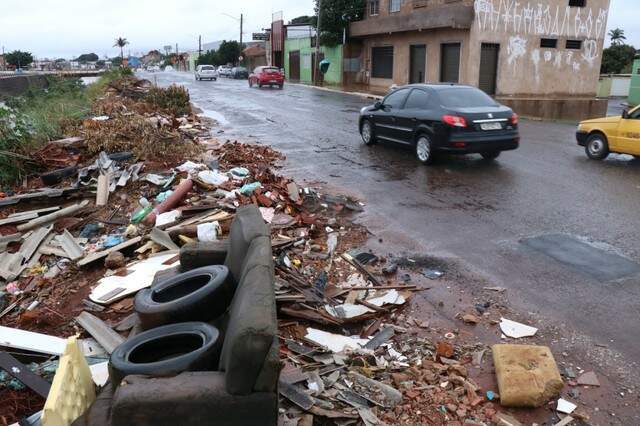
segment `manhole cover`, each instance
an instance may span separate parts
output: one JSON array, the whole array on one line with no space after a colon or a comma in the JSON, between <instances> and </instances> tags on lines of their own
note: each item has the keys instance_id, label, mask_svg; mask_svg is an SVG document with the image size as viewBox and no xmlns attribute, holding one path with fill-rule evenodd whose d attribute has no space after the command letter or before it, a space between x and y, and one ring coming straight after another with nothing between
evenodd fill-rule
<instances>
[{"instance_id":1,"label":"manhole cover","mask_svg":"<svg viewBox=\"0 0 640 426\"><path fill-rule=\"evenodd\" d=\"M561 263L566 265L579 272L601 281L616 280L640 273L640 265L626 258L586 243L568 235L558 234L552 234L521 240L523 244L552 258Z\"/></svg>"}]
</instances>

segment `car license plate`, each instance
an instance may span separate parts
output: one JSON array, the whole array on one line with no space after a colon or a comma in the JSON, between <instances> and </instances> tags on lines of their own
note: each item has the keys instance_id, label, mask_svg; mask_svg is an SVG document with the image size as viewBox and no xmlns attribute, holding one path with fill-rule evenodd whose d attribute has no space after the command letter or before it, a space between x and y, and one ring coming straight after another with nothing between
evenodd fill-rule
<instances>
[{"instance_id":1,"label":"car license plate","mask_svg":"<svg viewBox=\"0 0 640 426\"><path fill-rule=\"evenodd\" d=\"M277 80L271 80L270 83L272 83L276 84L277 82Z\"/></svg>"},{"instance_id":2,"label":"car license plate","mask_svg":"<svg viewBox=\"0 0 640 426\"><path fill-rule=\"evenodd\" d=\"M489 130L498 130L502 129L502 127L501 123L481 123L480 128L481 126L481 129L486 131Z\"/></svg>"}]
</instances>

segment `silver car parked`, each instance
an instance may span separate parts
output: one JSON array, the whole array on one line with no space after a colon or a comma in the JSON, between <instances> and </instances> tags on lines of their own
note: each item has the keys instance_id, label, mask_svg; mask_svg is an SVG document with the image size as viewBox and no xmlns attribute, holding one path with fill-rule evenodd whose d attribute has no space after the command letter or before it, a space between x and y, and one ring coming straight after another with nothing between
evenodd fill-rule
<instances>
[{"instance_id":1,"label":"silver car parked","mask_svg":"<svg viewBox=\"0 0 640 426\"><path fill-rule=\"evenodd\" d=\"M195 71L195 78L197 81L204 80L211 80L216 81L218 77L218 74L214 66L210 65L198 65Z\"/></svg>"}]
</instances>

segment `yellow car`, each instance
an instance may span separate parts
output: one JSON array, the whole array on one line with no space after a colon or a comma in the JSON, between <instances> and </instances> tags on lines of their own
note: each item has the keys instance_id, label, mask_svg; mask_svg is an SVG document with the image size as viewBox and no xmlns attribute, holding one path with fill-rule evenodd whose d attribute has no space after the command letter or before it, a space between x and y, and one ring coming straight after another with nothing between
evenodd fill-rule
<instances>
[{"instance_id":1,"label":"yellow car","mask_svg":"<svg viewBox=\"0 0 640 426\"><path fill-rule=\"evenodd\" d=\"M583 121L579 124L576 135L579 146L584 146L587 156L592 159L599 160L603 160L611 153L629 154L635 156L640 157L640 106L629 111L625 110L621 116L613 116Z\"/></svg>"}]
</instances>

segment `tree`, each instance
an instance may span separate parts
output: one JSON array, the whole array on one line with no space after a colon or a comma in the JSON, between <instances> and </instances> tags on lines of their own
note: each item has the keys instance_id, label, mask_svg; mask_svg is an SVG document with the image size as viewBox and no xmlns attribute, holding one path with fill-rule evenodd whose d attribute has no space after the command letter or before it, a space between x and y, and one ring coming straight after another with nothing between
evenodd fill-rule
<instances>
[{"instance_id":1,"label":"tree","mask_svg":"<svg viewBox=\"0 0 640 426\"><path fill-rule=\"evenodd\" d=\"M238 59L242 52L238 41L229 41L223 40L218 49L217 54L221 64L227 64L229 63L234 64L238 63Z\"/></svg>"},{"instance_id":2,"label":"tree","mask_svg":"<svg viewBox=\"0 0 640 426\"><path fill-rule=\"evenodd\" d=\"M612 45L620 45L624 44L626 40L626 36L624 34L624 30L619 28L615 28L615 29L610 30L608 34L611 40Z\"/></svg>"},{"instance_id":3,"label":"tree","mask_svg":"<svg viewBox=\"0 0 640 426\"><path fill-rule=\"evenodd\" d=\"M624 70L629 68L632 64L636 55L636 49L632 46L624 44L615 44L603 50L601 73L606 74L619 74L624 72Z\"/></svg>"},{"instance_id":4,"label":"tree","mask_svg":"<svg viewBox=\"0 0 640 426\"><path fill-rule=\"evenodd\" d=\"M32 63L34 59L31 53L18 50L16 50L6 54L5 57L7 63L14 66L18 68L24 67Z\"/></svg>"},{"instance_id":5,"label":"tree","mask_svg":"<svg viewBox=\"0 0 640 426\"><path fill-rule=\"evenodd\" d=\"M220 65L223 63L222 62L219 57L218 52L214 50L208 50L200 56L199 57L197 61L197 65Z\"/></svg>"},{"instance_id":6,"label":"tree","mask_svg":"<svg viewBox=\"0 0 640 426\"><path fill-rule=\"evenodd\" d=\"M322 11L320 11L321 28L320 29L320 44L332 47L342 43L344 32L348 27L350 22L361 20L364 16L366 4L366 0L322 0ZM317 14L319 0L315 0L316 4L315 9Z\"/></svg>"},{"instance_id":7,"label":"tree","mask_svg":"<svg viewBox=\"0 0 640 426\"><path fill-rule=\"evenodd\" d=\"M124 63L124 55L123 50L125 46L129 44L129 41L125 38L121 37L117 38L113 47L119 47L121 51L121 56L120 54L121 62L122 63Z\"/></svg>"},{"instance_id":8,"label":"tree","mask_svg":"<svg viewBox=\"0 0 640 426\"><path fill-rule=\"evenodd\" d=\"M97 54L93 53L88 53L90 54L83 54L78 57L77 60L78 61L82 63L91 62L95 62L99 60L99 56Z\"/></svg>"},{"instance_id":9,"label":"tree","mask_svg":"<svg viewBox=\"0 0 640 426\"><path fill-rule=\"evenodd\" d=\"M293 19L289 22L290 25L301 24L307 24L311 25L315 27L317 23L317 18L318 17L314 16L302 15L304 16L300 16Z\"/></svg>"}]
</instances>

